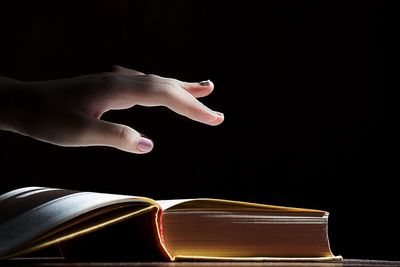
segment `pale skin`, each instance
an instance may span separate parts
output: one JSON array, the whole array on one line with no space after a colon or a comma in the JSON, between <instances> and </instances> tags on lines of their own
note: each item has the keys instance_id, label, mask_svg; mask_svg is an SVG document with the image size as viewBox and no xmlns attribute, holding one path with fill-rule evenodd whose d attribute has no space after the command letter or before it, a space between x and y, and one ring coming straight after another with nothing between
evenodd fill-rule
<instances>
[{"instance_id":1,"label":"pale skin","mask_svg":"<svg viewBox=\"0 0 400 267\"><path fill-rule=\"evenodd\" d=\"M136 105L151 107L156 106L164 106L179 114L199 122L213 126L221 124L224 119L223 114L212 110L200 102L197 98L209 95L215 87L211 81L205 81L198 83L191 83L144 73L119 66L114 66L113 71L64 79L46 81L26 82L0 77L0 129L14 132L56 145L70 147L93 146L109 146L123 151L140 154L151 152L154 142L129 126L101 120L101 116L107 111L114 110L128 109Z\"/></svg>"}]
</instances>

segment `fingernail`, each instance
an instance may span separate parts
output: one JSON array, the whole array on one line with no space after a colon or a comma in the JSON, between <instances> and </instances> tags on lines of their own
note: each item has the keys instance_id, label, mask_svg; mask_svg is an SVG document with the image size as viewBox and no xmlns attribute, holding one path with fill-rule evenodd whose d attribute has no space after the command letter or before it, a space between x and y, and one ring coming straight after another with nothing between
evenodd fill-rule
<instances>
[{"instance_id":1,"label":"fingernail","mask_svg":"<svg viewBox=\"0 0 400 267\"><path fill-rule=\"evenodd\" d=\"M199 82L199 85L204 86L208 86L212 83L211 82L210 80L205 80L207 81L203 81Z\"/></svg>"},{"instance_id":2,"label":"fingernail","mask_svg":"<svg viewBox=\"0 0 400 267\"><path fill-rule=\"evenodd\" d=\"M138 150L142 152L149 152L151 151L153 147L153 143L150 139L143 137L142 136L139 140L137 147Z\"/></svg>"}]
</instances>

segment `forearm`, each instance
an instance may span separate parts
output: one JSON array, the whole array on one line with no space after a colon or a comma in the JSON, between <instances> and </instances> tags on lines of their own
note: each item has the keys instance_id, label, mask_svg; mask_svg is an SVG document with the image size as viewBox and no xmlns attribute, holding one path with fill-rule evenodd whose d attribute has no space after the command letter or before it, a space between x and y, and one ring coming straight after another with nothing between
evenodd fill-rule
<instances>
[{"instance_id":1,"label":"forearm","mask_svg":"<svg viewBox=\"0 0 400 267\"><path fill-rule=\"evenodd\" d=\"M0 76L0 130L13 130L14 120L18 117L20 112L19 109L20 97L23 93L24 89L26 83L24 82L9 78Z\"/></svg>"}]
</instances>

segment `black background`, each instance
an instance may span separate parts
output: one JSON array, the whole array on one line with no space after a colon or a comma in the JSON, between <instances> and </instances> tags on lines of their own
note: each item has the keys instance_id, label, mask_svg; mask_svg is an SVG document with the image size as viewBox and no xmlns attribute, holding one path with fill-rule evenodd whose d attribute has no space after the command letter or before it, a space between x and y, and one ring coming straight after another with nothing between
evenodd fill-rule
<instances>
[{"instance_id":1,"label":"black background","mask_svg":"<svg viewBox=\"0 0 400 267\"><path fill-rule=\"evenodd\" d=\"M149 73L191 81L210 79L215 83L215 91L203 101L211 107L225 113L225 121L221 126L212 127L193 122L163 108L135 108L105 114L104 119L127 124L153 139L156 147L149 155L135 155L108 148L62 148L6 132L0 132L1 178L0 193L22 186L34 185L149 196L154 198L213 197L330 210L330 239L334 254L350 258L400 259L397 246L391 245L400 239L398 224L392 215L398 209L395 182L399 175L389 152L393 140L389 137L383 90L383 7L380 1L349 2L257 1L147 1L16 1L0 4L0 75L23 80L55 79L110 70L112 65L118 64Z\"/></svg>"}]
</instances>

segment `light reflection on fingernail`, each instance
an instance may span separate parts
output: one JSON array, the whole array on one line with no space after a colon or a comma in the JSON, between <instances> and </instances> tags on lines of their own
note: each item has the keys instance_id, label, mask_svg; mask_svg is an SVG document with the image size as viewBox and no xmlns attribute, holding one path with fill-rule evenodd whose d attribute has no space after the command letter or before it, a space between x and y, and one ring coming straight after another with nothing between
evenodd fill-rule
<instances>
[{"instance_id":1,"label":"light reflection on fingernail","mask_svg":"<svg viewBox=\"0 0 400 267\"><path fill-rule=\"evenodd\" d=\"M204 86L208 86L212 83L211 82L210 80L207 80L199 82L199 85Z\"/></svg>"}]
</instances>

